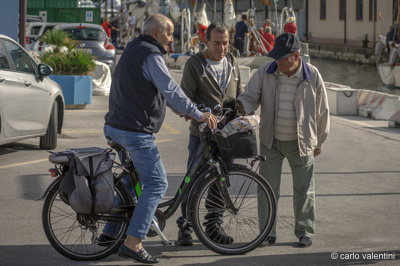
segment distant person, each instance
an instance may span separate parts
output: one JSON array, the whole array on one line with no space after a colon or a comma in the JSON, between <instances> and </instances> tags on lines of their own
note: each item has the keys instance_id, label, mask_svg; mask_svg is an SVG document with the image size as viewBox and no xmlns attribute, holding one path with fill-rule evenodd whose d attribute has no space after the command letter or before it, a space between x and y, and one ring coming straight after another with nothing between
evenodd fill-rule
<instances>
[{"instance_id":1,"label":"distant person","mask_svg":"<svg viewBox=\"0 0 400 266\"><path fill-rule=\"evenodd\" d=\"M237 22L235 26L234 46L239 52L239 53L242 57L244 50L244 46L245 36L248 34L249 30L247 23L247 16L246 14L242 14L241 18L242 20Z\"/></svg>"},{"instance_id":2,"label":"distant person","mask_svg":"<svg viewBox=\"0 0 400 266\"><path fill-rule=\"evenodd\" d=\"M393 25L395 26L391 26L386 36L386 42L388 53L389 56L391 52L400 42L400 30L398 25Z\"/></svg>"},{"instance_id":3,"label":"distant person","mask_svg":"<svg viewBox=\"0 0 400 266\"><path fill-rule=\"evenodd\" d=\"M267 27L271 27L272 29L272 21L269 19L265 19L263 27L266 28Z\"/></svg>"},{"instance_id":4,"label":"distant person","mask_svg":"<svg viewBox=\"0 0 400 266\"><path fill-rule=\"evenodd\" d=\"M265 19L263 26L264 30L265 33L265 28L270 27L271 29L271 33L275 35L276 33L274 31L274 26L275 26L274 22L271 21L271 19Z\"/></svg>"},{"instance_id":5,"label":"distant person","mask_svg":"<svg viewBox=\"0 0 400 266\"><path fill-rule=\"evenodd\" d=\"M272 49L273 49L275 41L275 37L271 32L271 27L266 27L265 26L264 31L262 34L263 39L262 41L264 45L264 46L269 53Z\"/></svg>"},{"instance_id":6,"label":"distant person","mask_svg":"<svg viewBox=\"0 0 400 266\"><path fill-rule=\"evenodd\" d=\"M109 21L109 18L108 17L104 17L103 20L102 24L101 25L104 30L106 33L107 37L109 37L110 39L111 35L111 29L112 27Z\"/></svg>"},{"instance_id":7,"label":"distant person","mask_svg":"<svg viewBox=\"0 0 400 266\"><path fill-rule=\"evenodd\" d=\"M273 50L267 55L275 60L260 67L247 84L244 92L238 98L244 107L245 113L251 113L261 107L259 141L260 139L260 153L266 156L266 161L260 163L260 173L270 184L278 202L280 195L280 189L282 169L282 164L285 157L288 161L292 172L293 184L293 201L295 224L294 232L297 238L299 247L308 247L312 245L311 239L314 235L315 221L315 195L314 160L321 152L322 146L328 135L330 126L330 121L327 94L323 80L317 68L302 60L300 53L300 42L298 36L290 33L284 33L277 37ZM264 213L268 211L265 197L258 196L258 210L260 218L265 217ZM265 243L271 245L276 243L276 223ZM266 223L261 220L261 225Z\"/></svg>"},{"instance_id":8,"label":"distant person","mask_svg":"<svg viewBox=\"0 0 400 266\"><path fill-rule=\"evenodd\" d=\"M202 51L204 50L206 41L206 34L207 26L204 25L198 22L196 22L195 25L195 27L197 31L196 34L197 32L199 46L199 50Z\"/></svg>"},{"instance_id":9,"label":"distant person","mask_svg":"<svg viewBox=\"0 0 400 266\"><path fill-rule=\"evenodd\" d=\"M128 25L129 37L130 40L133 36L134 38L136 26L137 21L136 17L132 15L132 12L129 12L129 15L127 21Z\"/></svg>"},{"instance_id":10,"label":"distant person","mask_svg":"<svg viewBox=\"0 0 400 266\"><path fill-rule=\"evenodd\" d=\"M118 38L120 29L119 28L119 21L118 17L114 17L110 24L111 26L111 38L112 42L116 48L117 46L118 48Z\"/></svg>"},{"instance_id":11,"label":"distant person","mask_svg":"<svg viewBox=\"0 0 400 266\"><path fill-rule=\"evenodd\" d=\"M296 34L297 32L297 27L294 17L288 17L286 21L286 24L284 26L284 31L285 33L289 33Z\"/></svg>"}]
</instances>

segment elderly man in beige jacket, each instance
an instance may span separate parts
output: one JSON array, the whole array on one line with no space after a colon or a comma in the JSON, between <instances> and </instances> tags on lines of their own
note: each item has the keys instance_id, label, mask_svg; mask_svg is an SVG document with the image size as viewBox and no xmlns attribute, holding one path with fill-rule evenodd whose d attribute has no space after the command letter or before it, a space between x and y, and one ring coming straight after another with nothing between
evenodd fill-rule
<instances>
[{"instance_id":1,"label":"elderly man in beige jacket","mask_svg":"<svg viewBox=\"0 0 400 266\"><path fill-rule=\"evenodd\" d=\"M269 183L273 188L277 201L279 201L281 174L283 159L287 158L292 171L293 181L293 199L295 222L295 235L299 240L298 247L307 247L311 245L314 234L315 214L314 157L319 155L323 144L328 134L330 126L328 102L325 86L317 68L303 61L300 55L300 44L297 36L290 33L285 33L277 37L274 49L268 55L276 60L260 67L248 83L244 93L240 95L239 99L247 113L254 112L261 104L260 143L260 152L268 158L260 165L260 173ZM265 244L270 245L276 243L276 230L275 225ZM259 212L261 216L266 210L266 200L259 196Z\"/></svg>"}]
</instances>

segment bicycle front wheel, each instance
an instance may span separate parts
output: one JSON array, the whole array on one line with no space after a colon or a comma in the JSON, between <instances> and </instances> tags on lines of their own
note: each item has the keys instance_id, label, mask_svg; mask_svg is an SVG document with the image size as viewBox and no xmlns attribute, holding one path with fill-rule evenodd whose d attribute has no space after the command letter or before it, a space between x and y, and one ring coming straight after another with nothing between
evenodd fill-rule
<instances>
[{"instance_id":1,"label":"bicycle front wheel","mask_svg":"<svg viewBox=\"0 0 400 266\"><path fill-rule=\"evenodd\" d=\"M268 183L261 176L247 168L229 169L227 178L222 178L217 174L211 174L193 190L192 198L190 202L190 217L193 224L193 228L199 240L211 250L217 253L225 255L235 255L247 253L258 247L268 236L272 229L276 215L276 202L273 191ZM228 195L224 196L217 184L219 182L226 182ZM226 196L229 197L235 208L228 207Z\"/></svg>"},{"instance_id":2,"label":"bicycle front wheel","mask_svg":"<svg viewBox=\"0 0 400 266\"><path fill-rule=\"evenodd\" d=\"M67 199L60 190L61 179L46 196L42 213L42 222L45 234L51 244L60 254L71 259L80 261L87 260L97 260L105 258L115 252L119 247L125 237L129 222L129 218L127 213L115 215L109 214L89 215L76 213L70 206ZM121 203L117 206L130 206L129 196L126 191L120 184L115 187L115 202ZM102 233L105 226L112 227L113 237L103 242L99 242L99 237Z\"/></svg>"}]
</instances>

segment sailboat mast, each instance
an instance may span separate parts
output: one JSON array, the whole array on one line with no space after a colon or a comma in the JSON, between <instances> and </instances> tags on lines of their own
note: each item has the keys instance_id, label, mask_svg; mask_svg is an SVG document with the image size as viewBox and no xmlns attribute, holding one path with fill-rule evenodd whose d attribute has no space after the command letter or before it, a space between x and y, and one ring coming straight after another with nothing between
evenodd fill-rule
<instances>
[{"instance_id":1,"label":"sailboat mast","mask_svg":"<svg viewBox=\"0 0 400 266\"><path fill-rule=\"evenodd\" d=\"M399 25L400 23L400 0L397 0L397 23L395 24Z\"/></svg>"}]
</instances>

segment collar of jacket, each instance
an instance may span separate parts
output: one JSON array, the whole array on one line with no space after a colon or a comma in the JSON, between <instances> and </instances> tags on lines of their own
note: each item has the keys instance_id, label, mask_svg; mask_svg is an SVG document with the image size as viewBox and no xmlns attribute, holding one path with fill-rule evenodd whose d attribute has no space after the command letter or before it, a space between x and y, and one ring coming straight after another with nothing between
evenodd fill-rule
<instances>
[{"instance_id":1,"label":"collar of jacket","mask_svg":"<svg viewBox=\"0 0 400 266\"><path fill-rule=\"evenodd\" d=\"M214 79L213 78L213 82L209 79L212 75L206 71L208 63L202 52L198 52L200 53L195 54L195 58L200 62L203 69L203 73L202 77L207 77L210 81L212 83L216 83L213 85L217 85L218 89L219 87L219 85L218 85L216 80ZM233 77L237 82L239 79L237 73L236 67L235 66L233 54L227 53L225 57L226 57L231 67L231 71L229 73L228 80L228 84L227 82L228 85L232 77L232 73L233 73Z\"/></svg>"},{"instance_id":2,"label":"collar of jacket","mask_svg":"<svg viewBox=\"0 0 400 266\"><path fill-rule=\"evenodd\" d=\"M302 66L303 76L303 80L311 81L310 69L307 63L303 60L301 60ZM276 62L274 61L273 61L268 68L266 72L270 74L274 74L277 71L278 67Z\"/></svg>"},{"instance_id":3,"label":"collar of jacket","mask_svg":"<svg viewBox=\"0 0 400 266\"><path fill-rule=\"evenodd\" d=\"M204 53L200 52L195 55L198 59L199 61L200 59L200 63L201 61L203 65L207 65L207 63L206 59L203 54ZM232 54L228 53L225 56L230 64L232 64L232 67L234 67L233 57Z\"/></svg>"},{"instance_id":4,"label":"collar of jacket","mask_svg":"<svg viewBox=\"0 0 400 266\"><path fill-rule=\"evenodd\" d=\"M156 46L161 50L159 51L163 54L166 54L167 52L164 47L159 44L156 39L155 40L152 36L145 34L140 34L138 38L143 41L150 43Z\"/></svg>"}]
</instances>

